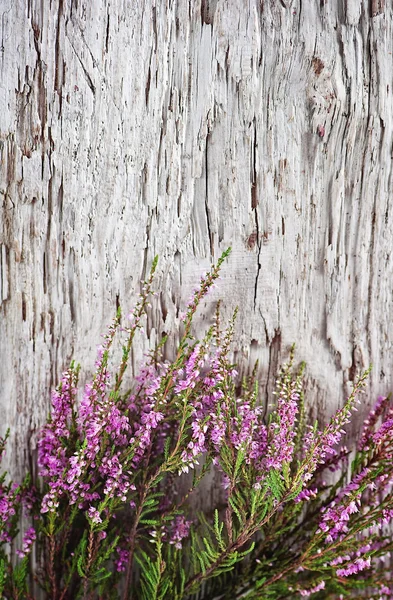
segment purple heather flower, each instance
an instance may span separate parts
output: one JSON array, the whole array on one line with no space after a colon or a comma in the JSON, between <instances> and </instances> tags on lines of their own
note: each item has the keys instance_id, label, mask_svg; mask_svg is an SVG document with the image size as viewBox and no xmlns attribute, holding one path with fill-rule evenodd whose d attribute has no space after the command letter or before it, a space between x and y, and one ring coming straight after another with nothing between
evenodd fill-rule
<instances>
[{"instance_id":1,"label":"purple heather flower","mask_svg":"<svg viewBox=\"0 0 393 600\"><path fill-rule=\"evenodd\" d=\"M92 506L88 509L87 514L88 518L92 521L93 524L98 524L102 523L102 518L101 520L100 514L98 510Z\"/></svg>"},{"instance_id":2,"label":"purple heather flower","mask_svg":"<svg viewBox=\"0 0 393 600\"><path fill-rule=\"evenodd\" d=\"M42 430L40 438L38 442L38 464L40 469L39 473L42 477L55 478L59 477L62 473L66 465L67 460L62 440L69 438L69 421L72 414L73 404L73 397L76 392L72 387L73 381L73 371L70 370L63 373L60 385L52 394L52 410L51 419Z\"/></svg>"},{"instance_id":3,"label":"purple heather flower","mask_svg":"<svg viewBox=\"0 0 393 600\"><path fill-rule=\"evenodd\" d=\"M171 545L174 545L176 549L182 549L182 540L189 536L190 528L192 524L192 521L187 521L183 515L177 515L165 532L164 539L167 539Z\"/></svg>"},{"instance_id":4,"label":"purple heather flower","mask_svg":"<svg viewBox=\"0 0 393 600\"><path fill-rule=\"evenodd\" d=\"M348 504L339 504L334 501L329 508L324 508L322 520L319 524L320 530L327 533L326 542L330 543L336 540L340 535L348 532L348 526L347 524L350 519L350 515L359 511L360 495L357 495L355 500L351 500Z\"/></svg>"},{"instance_id":5,"label":"purple heather flower","mask_svg":"<svg viewBox=\"0 0 393 600\"><path fill-rule=\"evenodd\" d=\"M327 426L323 432L314 432L312 428L305 434L303 444L303 451L305 456L307 456L307 461L303 466L304 470L303 475L303 481L306 482L310 480L319 464L324 464L329 461L329 457L334 456L338 453L335 448L339 443L345 431L341 428L350 422L349 413L342 409L335 414L332 420Z\"/></svg>"},{"instance_id":6,"label":"purple heather flower","mask_svg":"<svg viewBox=\"0 0 393 600\"><path fill-rule=\"evenodd\" d=\"M318 489L314 487L313 488L307 489L302 490L294 500L295 503L298 503L302 501L306 501L306 502L316 498L318 493Z\"/></svg>"},{"instance_id":7,"label":"purple heather flower","mask_svg":"<svg viewBox=\"0 0 393 600\"><path fill-rule=\"evenodd\" d=\"M376 423L378 419L384 412L389 401L389 397L379 396L373 408L370 412L367 419L364 421L364 425L361 437L358 445L358 449L368 451L370 442L373 440L373 431Z\"/></svg>"},{"instance_id":8,"label":"purple heather flower","mask_svg":"<svg viewBox=\"0 0 393 600\"><path fill-rule=\"evenodd\" d=\"M382 515L379 521L380 526L389 524L393 519L393 509L388 509L386 508L382 510Z\"/></svg>"},{"instance_id":9,"label":"purple heather flower","mask_svg":"<svg viewBox=\"0 0 393 600\"><path fill-rule=\"evenodd\" d=\"M115 561L115 567L118 572L123 572L127 569L126 568L129 558L129 552L128 550L123 548L117 547L116 550L118 557Z\"/></svg>"},{"instance_id":10,"label":"purple heather flower","mask_svg":"<svg viewBox=\"0 0 393 600\"><path fill-rule=\"evenodd\" d=\"M3 485L0 481L0 542L10 543L13 536L12 533L15 521L20 514L22 505L26 510L26 516L30 515L31 502L33 502L33 490L29 490L22 487L15 483L10 484L5 487Z\"/></svg>"},{"instance_id":11,"label":"purple heather flower","mask_svg":"<svg viewBox=\"0 0 393 600\"><path fill-rule=\"evenodd\" d=\"M204 350L200 344L196 344L189 357L186 363L185 368L185 374L183 370L177 374L181 376L185 375L184 379L179 379L174 391L175 394L179 394L186 390L194 388L199 378L200 374L200 370L204 364L204 360L202 356Z\"/></svg>"},{"instance_id":12,"label":"purple heather flower","mask_svg":"<svg viewBox=\"0 0 393 600\"><path fill-rule=\"evenodd\" d=\"M179 472L188 472L188 468L192 468L198 463L197 458L199 456L206 450L206 434L209 426L205 423L197 421L191 423L192 435L190 442L187 444L187 448L183 451L181 457L183 465Z\"/></svg>"},{"instance_id":13,"label":"purple heather flower","mask_svg":"<svg viewBox=\"0 0 393 600\"><path fill-rule=\"evenodd\" d=\"M298 589L300 596L304 597L308 597L324 589L325 589L325 581L322 581L312 588L299 590Z\"/></svg>"},{"instance_id":14,"label":"purple heather flower","mask_svg":"<svg viewBox=\"0 0 393 600\"><path fill-rule=\"evenodd\" d=\"M299 380L292 381L291 378L284 374L277 384L278 392L276 417L269 426L268 437L269 441L266 454L264 461L264 469L267 471L272 468L277 470L281 470L284 464L288 464L292 461L294 448L295 431L295 425L298 412L298 408L301 389Z\"/></svg>"},{"instance_id":15,"label":"purple heather flower","mask_svg":"<svg viewBox=\"0 0 393 600\"><path fill-rule=\"evenodd\" d=\"M382 585L379 590L379 593L382 594L389 595L387 596L392 597L393 595L393 589L386 586L387 585Z\"/></svg>"},{"instance_id":16,"label":"purple heather flower","mask_svg":"<svg viewBox=\"0 0 393 600\"><path fill-rule=\"evenodd\" d=\"M371 565L371 558L369 557L366 559L362 558L358 558L352 563L347 564L344 568L337 569L336 572L337 576L346 577L357 573L370 567Z\"/></svg>"},{"instance_id":17,"label":"purple heather flower","mask_svg":"<svg viewBox=\"0 0 393 600\"><path fill-rule=\"evenodd\" d=\"M36 539L36 533L34 528L30 527L25 533L22 543L22 550L16 550L17 555L21 558L25 557L26 555L30 553L32 545Z\"/></svg>"},{"instance_id":18,"label":"purple heather flower","mask_svg":"<svg viewBox=\"0 0 393 600\"><path fill-rule=\"evenodd\" d=\"M6 495L0 498L0 517L3 522L7 522L9 518L15 515L16 511L13 505L13 500ZM1 489L0 492L1 494Z\"/></svg>"},{"instance_id":19,"label":"purple heather flower","mask_svg":"<svg viewBox=\"0 0 393 600\"><path fill-rule=\"evenodd\" d=\"M372 439L374 445L382 444L384 442L388 442L388 443L393 441L393 418L389 418L389 419L382 423L379 429L373 434Z\"/></svg>"}]
</instances>

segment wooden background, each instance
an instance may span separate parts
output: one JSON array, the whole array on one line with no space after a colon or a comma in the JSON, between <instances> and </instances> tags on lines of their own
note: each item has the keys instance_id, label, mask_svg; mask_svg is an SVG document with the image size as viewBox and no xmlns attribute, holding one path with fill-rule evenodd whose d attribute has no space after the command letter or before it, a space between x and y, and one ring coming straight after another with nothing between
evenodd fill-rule
<instances>
[{"instance_id":1,"label":"wooden background","mask_svg":"<svg viewBox=\"0 0 393 600\"><path fill-rule=\"evenodd\" d=\"M270 399L277 366L295 341L298 359L307 361L308 402L313 416L325 417L341 404L357 372L374 362L366 403L393 387L392 168L393 11L389 0L110 0L0 0L0 304L0 428L12 427L12 450L7 459L16 472L22 472L36 443L37 430L49 409L51 388L72 357L84 364L84 378L92 371L99 336L119 305L130 308L155 253L160 255L157 284L162 291L149 319L148 333L151 345L164 333L178 330L178 315L203 270L230 245L234 248L217 289L203 308L199 325L207 324L215 298L222 297L228 316L237 304L240 308L235 348L244 369L250 359L260 358L261 391ZM134 356L135 363L146 346L140 343ZM169 356L177 336L166 348Z\"/></svg>"}]
</instances>

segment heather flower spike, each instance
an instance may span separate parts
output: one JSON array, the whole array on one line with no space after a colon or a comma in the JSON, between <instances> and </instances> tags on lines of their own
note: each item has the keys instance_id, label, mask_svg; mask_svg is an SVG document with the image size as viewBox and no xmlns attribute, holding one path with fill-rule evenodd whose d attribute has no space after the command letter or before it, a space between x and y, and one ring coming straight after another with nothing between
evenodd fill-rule
<instances>
[{"instance_id":1,"label":"heather flower spike","mask_svg":"<svg viewBox=\"0 0 393 600\"><path fill-rule=\"evenodd\" d=\"M202 278L184 310L182 336L173 355L168 356L167 336L149 351L136 373L127 371L134 339L143 334L143 320L152 298L156 258L133 310L124 318L119 311L103 337L92 377L80 390L81 370L73 362L52 394L51 413L39 436L37 490L27 478L19 485L0 475L0 597L16 599L33 598L38 585L47 600L188 600L218 597L249 600L311 597L316 600L343 598L393 598L393 582L389 567L393 541L388 529L393 520L393 409L390 397L382 395L366 420L355 450L343 445L346 430L369 372L361 375L350 397L323 427L308 425L304 363L296 367L294 347L278 375L273 405L267 408L256 364L240 380L239 373L244 367L233 364L232 342L235 336L237 308L227 325L222 323L219 302L205 335L195 340L193 322L198 308L216 282L229 248ZM5 450L6 437L0 440L0 460ZM117 358L116 343L121 347L121 359ZM212 480L216 489L207 489Z\"/></svg>"}]
</instances>

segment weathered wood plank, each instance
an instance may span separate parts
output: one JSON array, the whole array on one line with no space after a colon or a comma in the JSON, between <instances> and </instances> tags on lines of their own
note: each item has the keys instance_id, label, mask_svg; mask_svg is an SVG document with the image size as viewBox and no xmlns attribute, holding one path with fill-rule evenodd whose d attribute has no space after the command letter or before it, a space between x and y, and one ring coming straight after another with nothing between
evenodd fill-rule
<instances>
[{"instance_id":1,"label":"weathered wood plank","mask_svg":"<svg viewBox=\"0 0 393 600\"><path fill-rule=\"evenodd\" d=\"M49 391L73 355L91 369L100 333L119 303L128 308L154 254L160 254L160 306L152 312L148 329L151 339L178 327L178 309L187 299L199 275L226 246L233 245L233 256L224 271L221 284L202 312L208 316L214 297L223 297L228 315L237 303L240 307L236 346L238 359L260 358L262 387L270 394L277 365L293 340L298 344L298 356L308 362L310 408L314 415L332 411L342 400L345 388L358 371L372 362L371 393L384 392L392 386L391 350L392 294L392 79L393 15L390 3L372 2L249 0L112 2L71 0L1 0L0 154L1 158L1 335L1 426L13 426L13 465L19 469L26 461L24 447L35 448L37 430L49 407Z\"/></svg>"}]
</instances>

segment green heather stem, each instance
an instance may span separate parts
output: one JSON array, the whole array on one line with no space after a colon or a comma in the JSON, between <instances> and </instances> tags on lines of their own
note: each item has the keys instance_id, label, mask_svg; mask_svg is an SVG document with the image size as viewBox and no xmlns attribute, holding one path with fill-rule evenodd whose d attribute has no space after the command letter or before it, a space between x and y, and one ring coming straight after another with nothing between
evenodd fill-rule
<instances>
[{"instance_id":1,"label":"green heather stem","mask_svg":"<svg viewBox=\"0 0 393 600\"><path fill-rule=\"evenodd\" d=\"M130 352L137 327L136 325L132 325L129 334L127 343L116 379L116 383L114 389L115 393L119 391L128 363L128 357ZM135 317L139 320L146 310L147 300L151 291L151 287L158 260L158 256L155 256L150 272L149 279L145 282L146 289L142 295L139 308L136 313Z\"/></svg>"},{"instance_id":2,"label":"green heather stem","mask_svg":"<svg viewBox=\"0 0 393 600\"><path fill-rule=\"evenodd\" d=\"M142 494L139 505L136 512L131 530L129 536L129 546L128 544L129 556L127 565L125 585L124 589L123 600L132 600L133 595L131 587L131 582L135 549L136 543L136 538L137 530L143 507L144 502L146 498L146 490Z\"/></svg>"},{"instance_id":3,"label":"green heather stem","mask_svg":"<svg viewBox=\"0 0 393 600\"><path fill-rule=\"evenodd\" d=\"M189 592L194 586L210 576L225 560L230 554L238 550L252 538L254 534L264 526L273 516L286 501L286 499L293 491L289 490L280 502L260 521L254 522L249 520L244 525L243 530L231 544L222 553L219 557L205 572L201 572L193 576L187 583L185 587L185 592Z\"/></svg>"},{"instance_id":4,"label":"green heather stem","mask_svg":"<svg viewBox=\"0 0 393 600\"><path fill-rule=\"evenodd\" d=\"M90 570L93 560L93 551L94 537L94 533L91 529L89 533L88 546L88 557L86 567L86 572L83 584L83 589L84 591L83 596L83 600L88 600L88 592L89 578L88 580Z\"/></svg>"},{"instance_id":5,"label":"green heather stem","mask_svg":"<svg viewBox=\"0 0 393 600\"><path fill-rule=\"evenodd\" d=\"M57 588L56 577L54 568L55 554L55 536L53 532L49 537L49 558L48 571L51 593L52 600L57 600Z\"/></svg>"}]
</instances>

